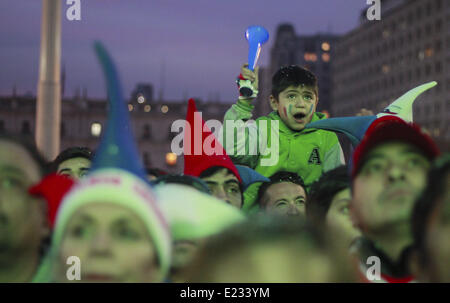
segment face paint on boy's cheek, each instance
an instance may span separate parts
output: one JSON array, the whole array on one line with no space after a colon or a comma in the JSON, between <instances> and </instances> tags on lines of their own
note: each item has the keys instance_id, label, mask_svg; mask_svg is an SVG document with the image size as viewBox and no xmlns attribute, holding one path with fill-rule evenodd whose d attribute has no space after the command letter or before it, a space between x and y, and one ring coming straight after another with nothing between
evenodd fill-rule
<instances>
[{"instance_id":1,"label":"face paint on boy's cheek","mask_svg":"<svg viewBox=\"0 0 450 303\"><path fill-rule=\"evenodd\" d=\"M309 111L308 112L307 116L310 116L312 113L314 108L314 104L313 103L310 107Z\"/></svg>"},{"instance_id":2,"label":"face paint on boy's cheek","mask_svg":"<svg viewBox=\"0 0 450 303\"><path fill-rule=\"evenodd\" d=\"M289 117L289 115L292 115L292 106L294 105L290 104L289 104L286 110L286 107L283 108L284 114L284 116L287 120Z\"/></svg>"},{"instance_id":3,"label":"face paint on boy's cheek","mask_svg":"<svg viewBox=\"0 0 450 303\"><path fill-rule=\"evenodd\" d=\"M284 118L285 117L287 117L287 114L286 107L283 107Z\"/></svg>"}]
</instances>

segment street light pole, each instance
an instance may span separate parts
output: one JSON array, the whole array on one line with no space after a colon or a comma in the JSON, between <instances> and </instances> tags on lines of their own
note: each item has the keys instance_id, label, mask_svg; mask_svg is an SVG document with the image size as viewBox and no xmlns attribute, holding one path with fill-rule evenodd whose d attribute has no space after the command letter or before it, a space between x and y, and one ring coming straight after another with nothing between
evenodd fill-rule
<instances>
[{"instance_id":1,"label":"street light pole","mask_svg":"<svg viewBox=\"0 0 450 303\"><path fill-rule=\"evenodd\" d=\"M35 135L36 143L38 148L47 160L53 160L59 152L60 146L61 99L60 69L61 53L61 0L43 0L42 5L41 42L39 66L39 76L37 92L36 120Z\"/></svg>"}]
</instances>

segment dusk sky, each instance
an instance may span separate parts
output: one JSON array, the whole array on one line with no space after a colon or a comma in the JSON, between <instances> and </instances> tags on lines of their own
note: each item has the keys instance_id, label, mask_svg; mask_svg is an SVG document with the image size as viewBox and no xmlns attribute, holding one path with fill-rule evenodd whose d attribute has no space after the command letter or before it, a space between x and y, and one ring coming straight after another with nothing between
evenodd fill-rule
<instances>
[{"instance_id":1,"label":"dusk sky","mask_svg":"<svg viewBox=\"0 0 450 303\"><path fill-rule=\"evenodd\" d=\"M81 0L81 21L68 21L66 17L67 3L62 0L62 61L65 65L66 73L65 97L73 95L77 87L86 87L89 97L102 98L106 96L103 77L92 48L92 42L97 39L104 43L113 57L120 72L125 95L127 99L137 82L148 82L153 84L156 98L161 87L161 80L164 79L164 99L181 100L184 96L197 97L208 100L210 96L220 96L221 101L232 101L236 100L237 90L234 81L239 72L240 67L247 59L248 44L244 37L245 29L251 25L262 25L269 31L270 37L262 50L259 65L264 66L268 64L277 26L281 23L292 23L297 34L313 34L330 31L336 34L343 34L356 27L361 10L367 7L366 0L168 0ZM19 95L29 91L36 94L40 45L41 15L41 0L0 0L0 95L10 95L15 84Z\"/></svg>"}]
</instances>

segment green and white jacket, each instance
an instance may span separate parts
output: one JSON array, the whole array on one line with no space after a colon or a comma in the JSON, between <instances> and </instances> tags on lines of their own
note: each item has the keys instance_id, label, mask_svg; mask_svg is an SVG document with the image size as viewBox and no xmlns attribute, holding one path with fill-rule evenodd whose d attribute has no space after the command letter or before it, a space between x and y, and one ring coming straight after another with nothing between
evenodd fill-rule
<instances>
[{"instance_id":1,"label":"green and white jacket","mask_svg":"<svg viewBox=\"0 0 450 303\"><path fill-rule=\"evenodd\" d=\"M343 153L336 134L334 132L316 129L304 129L300 131L294 131L284 124L277 112L273 112L266 116L261 117L255 120L251 120L253 107L255 106L245 101L240 100L226 112L224 119L223 130L219 133L221 142L234 163L248 166L265 176L269 177L279 171L287 171L296 173L302 177L308 189L312 183L318 179L324 172L345 164ZM254 184L245 191L243 209L247 211L253 207L260 184ZM324 114L317 112L313 115L312 122L326 118ZM234 141L232 138L234 128Z\"/></svg>"}]
</instances>

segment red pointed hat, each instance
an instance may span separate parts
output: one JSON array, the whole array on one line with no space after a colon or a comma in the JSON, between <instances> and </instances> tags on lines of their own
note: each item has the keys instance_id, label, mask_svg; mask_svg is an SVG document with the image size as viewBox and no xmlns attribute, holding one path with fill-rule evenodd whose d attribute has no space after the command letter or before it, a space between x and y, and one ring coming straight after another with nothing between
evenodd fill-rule
<instances>
[{"instance_id":1,"label":"red pointed hat","mask_svg":"<svg viewBox=\"0 0 450 303\"><path fill-rule=\"evenodd\" d=\"M202 172L209 168L216 166L227 168L237 177L240 183L243 183L237 169L218 140L214 136L203 120L200 115L194 113L197 111L194 99L189 99L186 120L185 134L183 143L184 147L184 174L199 177ZM205 154L203 147L204 147L204 142L207 137L209 142L213 138L211 144L210 144L214 151L211 155ZM195 117L197 117L197 121L195 121ZM201 125L201 129L197 127Z\"/></svg>"},{"instance_id":2,"label":"red pointed hat","mask_svg":"<svg viewBox=\"0 0 450 303\"><path fill-rule=\"evenodd\" d=\"M42 179L39 183L33 186L29 189L29 193L35 196L39 196L43 197L47 202L47 206L48 210L47 214L50 227L53 229L54 224L57 211L62 200L76 182L72 179L66 176L62 175L54 174L50 174Z\"/></svg>"}]
</instances>

